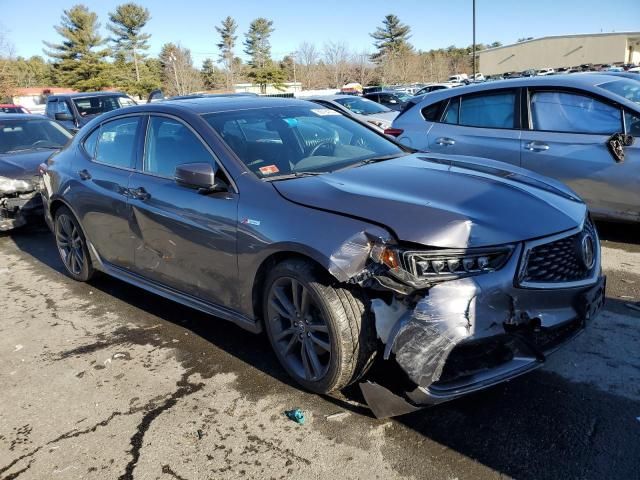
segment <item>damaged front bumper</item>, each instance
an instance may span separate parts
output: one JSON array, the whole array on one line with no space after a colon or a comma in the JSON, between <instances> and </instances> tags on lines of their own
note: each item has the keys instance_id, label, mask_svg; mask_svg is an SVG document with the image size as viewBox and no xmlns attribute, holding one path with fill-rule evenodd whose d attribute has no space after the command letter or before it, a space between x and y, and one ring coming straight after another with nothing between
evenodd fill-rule
<instances>
[{"instance_id":1,"label":"damaged front bumper","mask_svg":"<svg viewBox=\"0 0 640 480\"><path fill-rule=\"evenodd\" d=\"M40 193L36 190L29 192L23 192L7 194L0 197L0 232L7 231L17 228L26 224L31 218L43 215L43 205Z\"/></svg>"},{"instance_id":2,"label":"damaged front bumper","mask_svg":"<svg viewBox=\"0 0 640 480\"><path fill-rule=\"evenodd\" d=\"M384 357L396 363L406 378L391 388L369 382L361 384L363 395L376 416L380 418L408 413L423 407L447 401L516 377L542 365L549 354L581 331L587 321L596 315L604 303L605 278L599 276L599 251L596 265L597 271L588 282L567 288L554 284L552 288L518 288L515 281L525 245L518 245L504 268L491 273L444 282L433 286L410 309L396 299L391 305L377 298L372 301L378 335L385 346Z\"/></svg>"}]
</instances>

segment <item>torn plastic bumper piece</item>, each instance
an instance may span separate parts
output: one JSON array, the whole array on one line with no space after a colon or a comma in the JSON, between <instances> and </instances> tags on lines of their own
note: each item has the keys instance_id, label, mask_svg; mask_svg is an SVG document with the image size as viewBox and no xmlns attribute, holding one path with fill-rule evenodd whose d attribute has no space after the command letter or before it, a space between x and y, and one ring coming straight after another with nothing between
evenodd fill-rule
<instances>
[{"instance_id":1,"label":"torn plastic bumper piece","mask_svg":"<svg viewBox=\"0 0 640 480\"><path fill-rule=\"evenodd\" d=\"M495 276L467 278L440 284L431 288L426 296L420 299L412 310L396 300L390 306L378 298L371 301L378 335L385 347L384 359L395 361L409 380L403 391L395 391L380 385L365 383L360 385L364 396L377 418L398 415L447 401L517 377L542 365L549 354L582 331L586 321L598 313L604 300L605 279L601 278L593 285L580 289L530 290L514 288L511 273L496 272Z\"/></svg>"}]
</instances>

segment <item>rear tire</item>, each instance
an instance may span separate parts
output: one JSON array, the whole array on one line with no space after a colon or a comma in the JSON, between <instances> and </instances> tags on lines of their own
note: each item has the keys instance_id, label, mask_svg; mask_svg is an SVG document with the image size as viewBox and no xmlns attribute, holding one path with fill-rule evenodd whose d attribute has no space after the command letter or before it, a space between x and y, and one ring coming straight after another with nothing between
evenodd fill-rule
<instances>
[{"instance_id":1,"label":"rear tire","mask_svg":"<svg viewBox=\"0 0 640 480\"><path fill-rule=\"evenodd\" d=\"M66 272L70 277L77 281L86 282L93 276L94 270L88 250L85 237L80 227L79 223L71 211L66 206L62 206L55 211L53 230L58 251Z\"/></svg>"},{"instance_id":2,"label":"rear tire","mask_svg":"<svg viewBox=\"0 0 640 480\"><path fill-rule=\"evenodd\" d=\"M267 276L263 297L263 309L265 328L272 346L279 361L292 378L309 390L322 394L341 389L360 378L371 364L376 352L376 340L372 319L362 300L355 294L341 286L333 285L328 276L321 268L310 262L300 259L290 259L276 265Z\"/></svg>"}]
</instances>

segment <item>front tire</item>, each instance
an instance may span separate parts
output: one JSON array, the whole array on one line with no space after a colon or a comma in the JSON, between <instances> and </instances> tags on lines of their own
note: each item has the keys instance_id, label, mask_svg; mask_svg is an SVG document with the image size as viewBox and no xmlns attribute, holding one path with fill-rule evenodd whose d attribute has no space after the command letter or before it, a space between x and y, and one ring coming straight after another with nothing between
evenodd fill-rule
<instances>
[{"instance_id":1,"label":"front tire","mask_svg":"<svg viewBox=\"0 0 640 480\"><path fill-rule=\"evenodd\" d=\"M311 262L292 258L275 266L267 276L263 299L264 323L269 339L278 359L290 376L307 389L317 393L327 393L343 388L361 377L371 364L376 350L375 332L368 311L359 297L341 286L334 286L328 280L328 275Z\"/></svg>"},{"instance_id":2,"label":"front tire","mask_svg":"<svg viewBox=\"0 0 640 480\"><path fill-rule=\"evenodd\" d=\"M56 210L54 218L54 232L57 248L67 274L77 281L86 282L93 276L94 272L84 236L77 220L71 211L66 207L62 206Z\"/></svg>"}]
</instances>

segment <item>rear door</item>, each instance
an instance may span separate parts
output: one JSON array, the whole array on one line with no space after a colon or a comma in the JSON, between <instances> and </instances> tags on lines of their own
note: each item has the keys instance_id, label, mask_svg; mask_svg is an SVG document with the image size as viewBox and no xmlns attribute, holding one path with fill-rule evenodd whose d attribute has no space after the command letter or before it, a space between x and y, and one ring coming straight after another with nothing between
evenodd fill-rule
<instances>
[{"instance_id":1,"label":"rear door","mask_svg":"<svg viewBox=\"0 0 640 480\"><path fill-rule=\"evenodd\" d=\"M228 178L229 191L207 194L202 194L195 190L177 184L174 180L175 166L186 163L209 163L213 166L220 166L213 153L192 127L175 117L156 114L149 117L143 157L139 170L131 176L130 185L136 272L146 278L213 303L227 305L235 303L237 273L236 240L238 194ZM219 167L218 172L224 177L224 171Z\"/></svg>"},{"instance_id":2,"label":"rear door","mask_svg":"<svg viewBox=\"0 0 640 480\"><path fill-rule=\"evenodd\" d=\"M498 160L517 165L520 165L520 112L519 91L515 89L502 89L451 98L439 122L435 123L428 133L428 149L435 152L451 154L468 155Z\"/></svg>"},{"instance_id":3,"label":"rear door","mask_svg":"<svg viewBox=\"0 0 640 480\"><path fill-rule=\"evenodd\" d=\"M74 197L73 204L88 238L97 251L102 260L123 268L131 269L133 265L133 242L131 237L129 221L128 187L129 179L136 164L138 153L137 143L142 131L142 115L130 115L106 122L95 129L84 139L82 147L73 164L74 173L77 177L76 186L68 193Z\"/></svg>"},{"instance_id":4,"label":"rear door","mask_svg":"<svg viewBox=\"0 0 640 480\"><path fill-rule=\"evenodd\" d=\"M551 89L530 89L528 94L529 116L529 129L523 131L521 140L522 156L522 166L566 183L581 196L596 215L639 220L640 212L640 162L638 145L625 148L625 158L623 162L616 161L606 145L612 134L623 132L622 109L602 98L595 98L586 92ZM638 120L638 113L628 113L627 124L631 126Z\"/></svg>"}]
</instances>

